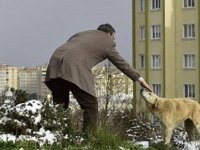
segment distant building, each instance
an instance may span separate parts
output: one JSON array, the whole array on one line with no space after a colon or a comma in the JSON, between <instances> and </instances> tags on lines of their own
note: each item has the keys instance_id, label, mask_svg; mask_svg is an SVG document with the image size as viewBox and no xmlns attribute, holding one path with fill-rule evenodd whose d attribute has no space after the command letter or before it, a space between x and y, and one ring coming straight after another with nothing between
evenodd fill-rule
<instances>
[{"instance_id":1,"label":"distant building","mask_svg":"<svg viewBox=\"0 0 200 150\"><path fill-rule=\"evenodd\" d=\"M47 95L51 93L48 89L44 83L44 81L46 73L47 64L39 66L33 67L15 67L4 64L0 64L0 94L3 94L1 93L9 90L9 88L20 89L25 91L30 94L34 94L38 96L36 97L42 98L47 97Z\"/></svg>"},{"instance_id":2,"label":"distant building","mask_svg":"<svg viewBox=\"0 0 200 150\"><path fill-rule=\"evenodd\" d=\"M30 94L33 94L34 93L38 95L39 93L38 86L39 88L38 77L38 68L36 67L23 67L18 69L18 88L16 89L21 89L25 91Z\"/></svg>"},{"instance_id":3,"label":"distant building","mask_svg":"<svg viewBox=\"0 0 200 150\"><path fill-rule=\"evenodd\" d=\"M52 93L51 92L44 83L47 69L47 64L43 64L45 65L38 66L38 81L39 87L38 85L39 94L38 92L39 97L43 97L42 98L50 96L48 95Z\"/></svg>"},{"instance_id":4,"label":"distant building","mask_svg":"<svg viewBox=\"0 0 200 150\"><path fill-rule=\"evenodd\" d=\"M93 68L93 75L94 73L96 87L95 88L97 97L106 96L104 95L109 94L110 96L124 94L133 94L133 84L132 80L131 80L118 69L114 66L110 64L111 65L106 65L98 65Z\"/></svg>"},{"instance_id":5,"label":"distant building","mask_svg":"<svg viewBox=\"0 0 200 150\"><path fill-rule=\"evenodd\" d=\"M2 91L7 91L9 87L14 87L16 90L18 86L18 67L14 67L4 64L0 64L0 93L4 92Z\"/></svg>"},{"instance_id":6,"label":"distant building","mask_svg":"<svg viewBox=\"0 0 200 150\"><path fill-rule=\"evenodd\" d=\"M0 88L1 92L9 91L10 88L19 89L20 89L27 92L27 93L37 95L38 98L47 98L51 97L51 92L44 83L47 69L47 64L46 64L34 67L13 67L6 65L1 65L0 68ZM131 80L118 70L116 67L112 66L106 66L108 67L100 65L98 65L92 69L95 77L95 80L97 97L105 96L107 93L112 95L127 94L132 94L133 87L131 86L133 85Z\"/></svg>"}]
</instances>

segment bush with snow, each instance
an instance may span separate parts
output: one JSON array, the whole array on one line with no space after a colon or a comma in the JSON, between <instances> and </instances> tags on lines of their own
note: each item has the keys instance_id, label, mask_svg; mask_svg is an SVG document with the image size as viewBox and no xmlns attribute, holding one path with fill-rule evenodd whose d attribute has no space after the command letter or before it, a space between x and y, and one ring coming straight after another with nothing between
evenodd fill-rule
<instances>
[{"instance_id":1,"label":"bush with snow","mask_svg":"<svg viewBox=\"0 0 200 150\"><path fill-rule=\"evenodd\" d=\"M164 138L163 127L157 123L155 124L153 124L147 121L143 121L138 119L132 119L134 120L130 120L130 124L127 129L126 132L128 139L129 140L134 142L143 141L147 141L151 144L149 145L153 145L158 149L162 148L164 144ZM196 141L189 141L187 133L184 128L180 127L179 127L175 129L172 135L171 143L176 150L199 150L200 148L200 143L198 135L196 133ZM160 144L160 148L158 147Z\"/></svg>"},{"instance_id":2,"label":"bush with snow","mask_svg":"<svg viewBox=\"0 0 200 150\"><path fill-rule=\"evenodd\" d=\"M0 108L0 135L1 133L0 139L5 141L5 139L13 141L22 140L26 139L27 140L33 140L38 142L41 144L47 143L51 144L55 142L61 142L66 137L70 137L73 130L70 120L68 119L68 115L67 111L65 111L61 105L56 105L54 108L51 103L47 102L48 101L43 102L39 100L30 100L24 103L21 103L15 106L12 101L7 101L7 103L4 103Z\"/></svg>"},{"instance_id":3,"label":"bush with snow","mask_svg":"<svg viewBox=\"0 0 200 150\"><path fill-rule=\"evenodd\" d=\"M161 132L161 128L158 126L154 124L149 123L151 122L144 121L137 119L132 119L134 120L130 120L130 124L127 131L126 131L128 139L134 142L139 141L149 141L151 143L157 143L163 141L163 137Z\"/></svg>"},{"instance_id":4,"label":"bush with snow","mask_svg":"<svg viewBox=\"0 0 200 150\"><path fill-rule=\"evenodd\" d=\"M46 144L64 144L69 143L77 144L81 144L84 139L75 131L73 126L71 120L74 120L75 112L79 112L80 110L79 106L72 100L74 107L66 111L61 105L53 106L49 101L32 100L16 105L15 104L14 100L5 100L3 104L0 107L0 141L11 141L15 142L22 141L33 141L38 142L40 146ZM151 122L135 119L131 119L131 112L129 107L121 107L121 109L116 109L119 107L112 107L108 106L109 110L107 114L109 118L106 120L106 124L110 126L110 128L125 139L132 142L141 141L149 141L151 147L155 143L158 145L164 139L162 131L162 126L157 123L155 124L149 123ZM182 128L178 128L173 132L172 142L174 147L178 150L196 150L200 149L200 142L197 141L193 142L189 142L187 138L187 134ZM131 106L128 102L121 101L120 106ZM111 102L111 106L115 106ZM100 110L103 111L102 107ZM80 119L78 123L80 124Z\"/></svg>"}]
</instances>

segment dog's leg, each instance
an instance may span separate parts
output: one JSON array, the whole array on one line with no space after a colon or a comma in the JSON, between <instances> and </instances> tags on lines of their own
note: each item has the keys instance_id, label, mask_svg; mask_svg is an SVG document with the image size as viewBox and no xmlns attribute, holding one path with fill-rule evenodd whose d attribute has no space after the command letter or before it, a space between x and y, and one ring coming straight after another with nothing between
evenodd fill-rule
<instances>
[{"instance_id":1,"label":"dog's leg","mask_svg":"<svg viewBox=\"0 0 200 150\"><path fill-rule=\"evenodd\" d=\"M200 136L200 121L199 120L195 120L194 118L193 122Z\"/></svg>"},{"instance_id":2,"label":"dog's leg","mask_svg":"<svg viewBox=\"0 0 200 150\"><path fill-rule=\"evenodd\" d=\"M167 128L166 126L165 131L165 144L169 144L171 139L173 128Z\"/></svg>"},{"instance_id":3,"label":"dog's leg","mask_svg":"<svg viewBox=\"0 0 200 150\"><path fill-rule=\"evenodd\" d=\"M192 120L190 119L186 119L184 123L185 128L187 133L188 133L188 137L190 141L194 141L195 140L194 133L195 129L194 131L195 127L194 129L194 124Z\"/></svg>"}]
</instances>

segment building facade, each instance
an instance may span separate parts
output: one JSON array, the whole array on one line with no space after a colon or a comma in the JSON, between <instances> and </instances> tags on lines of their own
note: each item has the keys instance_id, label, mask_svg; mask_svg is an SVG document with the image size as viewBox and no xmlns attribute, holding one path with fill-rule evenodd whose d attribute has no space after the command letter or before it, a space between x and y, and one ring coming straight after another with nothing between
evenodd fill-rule
<instances>
[{"instance_id":1,"label":"building facade","mask_svg":"<svg viewBox=\"0 0 200 150\"><path fill-rule=\"evenodd\" d=\"M6 90L10 87L14 87L16 89L18 85L18 78L17 80L18 74L18 69L17 67L13 67L5 64L0 64L0 93L4 92Z\"/></svg>"},{"instance_id":2,"label":"building facade","mask_svg":"<svg viewBox=\"0 0 200 150\"><path fill-rule=\"evenodd\" d=\"M1 92L0 94L2 94L2 92L7 91L11 88L18 89L25 91L35 97L36 95L39 99L42 98L47 98L51 97L51 92L44 83L48 64L32 67L13 67L6 65L1 65L0 68L0 88ZM122 73L115 67L110 64L109 66L103 65L98 65L94 67L92 71L94 75L96 88L95 87L97 97L101 97L107 95L107 94L114 95L128 95L132 94L133 90L133 85L131 80Z\"/></svg>"},{"instance_id":3,"label":"building facade","mask_svg":"<svg viewBox=\"0 0 200 150\"><path fill-rule=\"evenodd\" d=\"M39 92L38 89L39 85L38 80L38 71L37 67L21 67L23 68L19 68L18 75L18 88L16 89L20 89L25 91L30 94L37 94L37 96Z\"/></svg>"},{"instance_id":4,"label":"building facade","mask_svg":"<svg viewBox=\"0 0 200 150\"><path fill-rule=\"evenodd\" d=\"M133 65L144 77L151 86L155 93L162 97L188 97L200 100L199 90L200 80L200 73L199 69L200 65L199 58L200 58L199 47L200 40L198 31L200 26L200 3L196 0L132 0L133 10L133 19L132 17L133 25ZM139 90L135 84L134 93L138 93L134 98L139 99Z\"/></svg>"},{"instance_id":5,"label":"building facade","mask_svg":"<svg viewBox=\"0 0 200 150\"><path fill-rule=\"evenodd\" d=\"M39 92L38 93L39 97L43 98L49 96L47 95L51 94L51 92L45 84L45 82L44 84L47 68L47 64L43 64L45 65L38 66L38 81L39 87L38 85Z\"/></svg>"},{"instance_id":6,"label":"building facade","mask_svg":"<svg viewBox=\"0 0 200 150\"><path fill-rule=\"evenodd\" d=\"M51 94L50 90L48 89L44 83L45 76L46 74L47 64L41 65L42 66L30 67L15 67L4 64L0 64L0 95L7 91L11 88L18 89L20 89L27 92L27 93L36 95L39 98L44 98Z\"/></svg>"}]
</instances>

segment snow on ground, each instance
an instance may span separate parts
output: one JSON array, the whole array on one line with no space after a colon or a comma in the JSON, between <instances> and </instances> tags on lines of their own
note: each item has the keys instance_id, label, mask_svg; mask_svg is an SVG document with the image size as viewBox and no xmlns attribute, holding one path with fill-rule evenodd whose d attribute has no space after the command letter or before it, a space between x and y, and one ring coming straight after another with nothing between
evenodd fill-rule
<instances>
[{"instance_id":1,"label":"snow on ground","mask_svg":"<svg viewBox=\"0 0 200 150\"><path fill-rule=\"evenodd\" d=\"M29 116L29 118L31 113L31 118L34 122L36 124L40 122L42 118L41 115L41 113L43 106L42 102L38 100L31 100L25 103L18 104L17 106L11 105L12 101L10 100L6 100L4 104L1 107L0 105L0 110L2 109L6 110L4 112L5 116L4 116L0 118L0 122L1 124L4 123L10 119L11 118L6 117L6 114L9 112L7 111L13 110L17 111L19 115L25 116ZM52 132L48 130L45 130L44 127L41 127L38 132L34 131L33 135L35 136L25 135L20 135L17 137L11 134L7 134L3 133L0 134L0 140L5 142L10 141L16 142L17 141L32 140L38 142L40 145L41 146L45 144L45 143L52 144L55 142L57 142L58 133ZM185 146L183 147L181 147L180 150L199 150L200 148L200 141L195 141L187 143L188 142L182 143L182 139L178 138L177 137L176 142L181 144ZM144 147L142 148L147 148L149 145L150 144L146 141L141 141L137 143L142 146ZM16 122L20 125L24 125L20 122L17 122L17 120L13 120ZM65 135L66 138L69 138L68 135ZM123 150L123 147L120 147L121 150ZM31 129L29 129L30 131L31 133ZM184 136L179 136L182 137Z\"/></svg>"},{"instance_id":2,"label":"snow on ground","mask_svg":"<svg viewBox=\"0 0 200 150\"><path fill-rule=\"evenodd\" d=\"M14 111L18 113L18 115L23 116L29 117L36 126L41 120L42 119L41 114L42 109L43 105L41 101L37 100L30 100L25 103L22 103L15 106L11 105L12 101L6 100L4 101L7 102L3 104L0 108L2 110L6 110L3 117L0 120L0 124L4 124L8 121L11 121L11 117L10 119L7 115L8 111ZM56 134L48 130L45 130L42 126L37 132L32 132L34 133L32 134L36 136L24 135L19 135L19 137L14 136L16 135L2 133L1 135L0 133L0 140L5 142L10 141L17 142L15 141L32 140L37 142L41 145L46 144L44 143L52 144L57 141L56 136ZM12 121L14 122L19 126L25 126L25 124L16 119L15 119L13 120ZM26 130L28 131L26 132L31 132L31 128L30 131Z\"/></svg>"}]
</instances>

